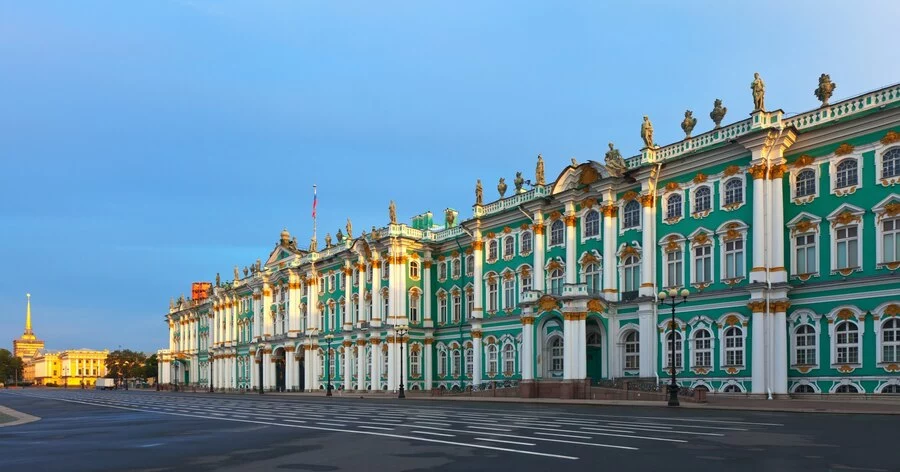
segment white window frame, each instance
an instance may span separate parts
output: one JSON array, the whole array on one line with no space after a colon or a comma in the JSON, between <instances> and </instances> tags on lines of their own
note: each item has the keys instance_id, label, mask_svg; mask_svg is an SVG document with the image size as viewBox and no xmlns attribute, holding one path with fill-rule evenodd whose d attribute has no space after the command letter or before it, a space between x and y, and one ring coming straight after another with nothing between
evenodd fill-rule
<instances>
[{"instance_id":1,"label":"white window frame","mask_svg":"<svg viewBox=\"0 0 900 472\"><path fill-rule=\"evenodd\" d=\"M602 234L603 222L603 217L597 209L590 208L582 211L581 218L582 225L581 232L581 241L596 240L600 240ZM595 214L597 218L596 223L596 234L590 235L588 233L588 217Z\"/></svg>"},{"instance_id":2,"label":"white window frame","mask_svg":"<svg viewBox=\"0 0 900 472\"><path fill-rule=\"evenodd\" d=\"M501 360L503 367L503 375L515 375L517 371L516 366L516 349L512 342L505 342L500 350L501 354Z\"/></svg>"},{"instance_id":3,"label":"white window frame","mask_svg":"<svg viewBox=\"0 0 900 472\"><path fill-rule=\"evenodd\" d=\"M438 261L438 281L442 282L447 280L448 267L446 261Z\"/></svg>"},{"instance_id":4,"label":"white window frame","mask_svg":"<svg viewBox=\"0 0 900 472\"><path fill-rule=\"evenodd\" d=\"M421 265L418 260L413 260L409 262L409 278L412 280L420 280L421 276Z\"/></svg>"},{"instance_id":5,"label":"white window frame","mask_svg":"<svg viewBox=\"0 0 900 472\"><path fill-rule=\"evenodd\" d=\"M814 163L812 164L796 168L791 171L789 175L790 189L791 200L796 204L801 203L808 203L818 198L820 191L821 170L819 164ZM807 170L812 171L814 178L814 190L812 194L801 196L797 194L797 181L800 173Z\"/></svg>"},{"instance_id":6,"label":"white window frame","mask_svg":"<svg viewBox=\"0 0 900 472\"><path fill-rule=\"evenodd\" d=\"M731 221L721 225L718 231L719 241L719 256L720 262L719 266L720 281L746 279L748 272L748 257L750 249L747 243L747 232L748 228L745 223L737 221ZM728 243L734 241L742 241L742 259L743 270L739 273L735 272L734 277L728 277L727 265ZM728 225L733 222L737 222L739 225L735 230L740 234L740 238L729 241L726 241L728 230Z\"/></svg>"},{"instance_id":7,"label":"white window frame","mask_svg":"<svg viewBox=\"0 0 900 472\"><path fill-rule=\"evenodd\" d=\"M714 256L715 250L712 237L709 237L706 243L700 244L691 243L689 246L690 256L690 268L691 284L711 284L715 279L715 258ZM698 277L697 264L699 259L696 253L696 250L702 248L709 253L703 256L703 258L709 258L709 272L704 280L700 280Z\"/></svg>"},{"instance_id":8,"label":"white window frame","mask_svg":"<svg viewBox=\"0 0 900 472\"><path fill-rule=\"evenodd\" d=\"M522 293L529 290L533 290L534 273L531 267L527 264L522 266L517 270L518 278L519 278L518 283ZM528 276L523 275L523 271L527 270ZM526 285L526 281L528 282Z\"/></svg>"},{"instance_id":9,"label":"white window frame","mask_svg":"<svg viewBox=\"0 0 900 472\"><path fill-rule=\"evenodd\" d=\"M408 302L409 310L409 322L415 324L421 323L421 295L418 290L419 289L414 288L409 291L409 298Z\"/></svg>"},{"instance_id":10,"label":"white window frame","mask_svg":"<svg viewBox=\"0 0 900 472\"><path fill-rule=\"evenodd\" d=\"M833 360L835 365L861 365L861 338L859 326L856 322L848 320L842 320L834 324L834 340L833 344L834 348L835 356ZM841 349L847 349L846 353L847 358L841 361ZM842 335L846 335L848 339L846 342L841 342ZM856 338L855 342L849 339L851 334L855 334ZM853 351L856 354L855 359L851 359Z\"/></svg>"},{"instance_id":11,"label":"white window frame","mask_svg":"<svg viewBox=\"0 0 900 472\"><path fill-rule=\"evenodd\" d=\"M854 193L863 187L864 165L864 160L857 150L848 155L836 156L831 157L829 161L829 170L830 194L841 196ZM857 175L856 184L845 187L837 188L837 168L843 162L848 160L855 160L857 167Z\"/></svg>"},{"instance_id":12,"label":"white window frame","mask_svg":"<svg viewBox=\"0 0 900 472\"><path fill-rule=\"evenodd\" d=\"M624 372L635 372L640 370L640 358L641 354L640 347L640 334L639 329L635 326L631 326L624 329L621 336L622 354L622 368ZM634 340L629 342L629 336L634 333ZM635 361L633 366L629 367L629 363L630 359ZM630 352L629 351L633 346L634 350Z\"/></svg>"},{"instance_id":13,"label":"white window frame","mask_svg":"<svg viewBox=\"0 0 900 472\"><path fill-rule=\"evenodd\" d=\"M698 185L690 188L689 192L691 215L695 218L701 218L706 216L713 211L714 191L713 187L711 183L705 183L707 184ZM698 210L698 199L697 194L703 189L707 189L709 192L709 208L702 210Z\"/></svg>"},{"instance_id":14,"label":"white window frame","mask_svg":"<svg viewBox=\"0 0 900 472\"><path fill-rule=\"evenodd\" d=\"M848 365L856 367L861 367L864 363L864 355L863 342L865 331L865 323L859 320L862 312L854 307L841 306L834 309L827 315L828 320L832 321L828 324L830 343L830 348L831 354L830 359L832 368L837 368L844 365ZM854 324L857 328L857 339L856 348L858 355L857 363L845 363L837 362L837 327L845 321ZM838 318L838 314L845 310L850 310L854 316L845 320Z\"/></svg>"},{"instance_id":15,"label":"white window frame","mask_svg":"<svg viewBox=\"0 0 900 472\"><path fill-rule=\"evenodd\" d=\"M455 288L451 291L450 314L450 322L454 324L462 322L462 293L459 289Z\"/></svg>"},{"instance_id":16,"label":"white window frame","mask_svg":"<svg viewBox=\"0 0 900 472\"><path fill-rule=\"evenodd\" d=\"M597 293L603 290L602 269L602 260L597 261L593 261L585 264L581 264L581 282L587 286L588 293ZM592 288L592 284L589 282L589 278L596 281L596 287ZM592 271L588 269L592 266L596 269Z\"/></svg>"},{"instance_id":17,"label":"white window frame","mask_svg":"<svg viewBox=\"0 0 900 472\"><path fill-rule=\"evenodd\" d=\"M449 262L451 267L450 270L450 275L451 279L456 280L461 277L462 267L461 269L462 264L461 257L455 257Z\"/></svg>"},{"instance_id":18,"label":"white window frame","mask_svg":"<svg viewBox=\"0 0 900 472\"><path fill-rule=\"evenodd\" d=\"M545 285L547 292L552 294L555 296L561 296L564 289L565 281L565 267L561 265L559 267L551 270L549 269L545 269L546 277L546 281ZM553 285L555 281L558 281L559 291L553 291ZM559 276L554 278L553 274L557 271L559 271Z\"/></svg>"},{"instance_id":19,"label":"white window frame","mask_svg":"<svg viewBox=\"0 0 900 472\"><path fill-rule=\"evenodd\" d=\"M684 197L683 192L677 191L679 192L672 192L666 195L663 200L665 203L665 215L662 221L666 224L674 224L680 221L684 218ZM678 207L678 211L676 215L670 215L669 211L671 204L671 200L676 197L680 199Z\"/></svg>"},{"instance_id":20,"label":"white window frame","mask_svg":"<svg viewBox=\"0 0 900 472\"><path fill-rule=\"evenodd\" d=\"M727 211L733 211L742 207L747 204L747 188L745 174L739 173L740 174L725 177L719 181L719 191L720 208ZM740 185L741 198L740 202L732 202L731 207L727 200L727 187L728 183L733 181L739 181Z\"/></svg>"},{"instance_id":21,"label":"white window frame","mask_svg":"<svg viewBox=\"0 0 900 472\"><path fill-rule=\"evenodd\" d=\"M746 357L747 353L746 348L746 329L742 326L735 325L731 326L727 326L722 329L721 347L722 353L723 367L732 367L736 368L746 366ZM737 330L740 334L734 337L735 340L740 342L740 347L728 346L729 337L728 332L732 330ZM739 352L741 362L737 363L729 362L729 353Z\"/></svg>"},{"instance_id":22,"label":"white window frame","mask_svg":"<svg viewBox=\"0 0 900 472\"><path fill-rule=\"evenodd\" d=\"M499 275L494 272L490 272L485 275L485 279L483 282L485 285L485 289L487 309L488 313L495 313L499 310L500 304L499 282L500 278ZM491 280L493 277L493 284Z\"/></svg>"},{"instance_id":23,"label":"white window frame","mask_svg":"<svg viewBox=\"0 0 900 472\"><path fill-rule=\"evenodd\" d=\"M500 373L499 369L500 365L499 354L499 350L497 344L493 343L489 343L485 347L486 352L485 357L487 360L487 367L486 372L489 377L493 377Z\"/></svg>"},{"instance_id":24,"label":"white window frame","mask_svg":"<svg viewBox=\"0 0 900 472\"><path fill-rule=\"evenodd\" d=\"M449 301L447 292L442 289L437 292L438 306L438 323L442 325L449 323Z\"/></svg>"},{"instance_id":25,"label":"white window frame","mask_svg":"<svg viewBox=\"0 0 900 472\"><path fill-rule=\"evenodd\" d=\"M894 316L885 316L875 325L877 338L876 361L877 365L890 364L900 364L900 317ZM894 334L894 340L886 343L884 339L886 334L886 326L889 322L898 324L897 328L891 328ZM887 345L893 347L895 352L893 360L885 360L884 355L884 350Z\"/></svg>"},{"instance_id":26,"label":"white window frame","mask_svg":"<svg viewBox=\"0 0 900 472\"><path fill-rule=\"evenodd\" d=\"M865 239L864 234L864 226L862 223L864 214L864 210L850 205L842 205L828 217L830 232L830 273L834 274L843 271L849 270L851 268L845 268L841 269L837 267L838 244L837 237L838 230L855 226L857 229L857 266L853 271L861 271L864 263L863 256L863 248ZM847 224L839 224L836 220L837 216L846 211L860 219L860 221L852 221Z\"/></svg>"},{"instance_id":27,"label":"white window frame","mask_svg":"<svg viewBox=\"0 0 900 472\"><path fill-rule=\"evenodd\" d=\"M436 350L438 351L437 360L437 376L441 378L446 377L448 360L449 356L446 347L441 346Z\"/></svg>"},{"instance_id":28,"label":"white window frame","mask_svg":"<svg viewBox=\"0 0 900 472\"><path fill-rule=\"evenodd\" d=\"M503 273L502 280L502 306L504 311L510 312L516 308L516 275L510 270L508 270Z\"/></svg>"},{"instance_id":29,"label":"white window frame","mask_svg":"<svg viewBox=\"0 0 900 472\"><path fill-rule=\"evenodd\" d=\"M530 231L522 231L520 235L520 255L524 257L529 255L533 252L534 246L534 234ZM526 235L529 241L528 247L526 249L525 245Z\"/></svg>"},{"instance_id":30,"label":"white window frame","mask_svg":"<svg viewBox=\"0 0 900 472\"><path fill-rule=\"evenodd\" d=\"M619 269L620 285L622 288L621 292L627 292L638 291L640 290L640 286L643 282L643 277L641 273L641 265L642 261L640 252L637 254L629 255L622 259L620 259ZM637 286L632 288L632 290L628 290L628 282L631 278L627 277L629 268L632 272L632 273L637 275ZM627 262L630 258L634 258L634 264L627 264Z\"/></svg>"},{"instance_id":31,"label":"white window frame","mask_svg":"<svg viewBox=\"0 0 900 472\"><path fill-rule=\"evenodd\" d=\"M548 236L548 248L561 247L566 244L566 228L565 223L561 216L560 218L550 221L547 226ZM558 242L554 242L554 225L562 229L557 233L561 235Z\"/></svg>"},{"instance_id":32,"label":"white window frame","mask_svg":"<svg viewBox=\"0 0 900 472\"><path fill-rule=\"evenodd\" d=\"M642 228L643 218L643 208L641 204L640 199L636 197L632 200L622 201L619 206L619 212L622 218L618 218L619 222L619 231L620 235L629 230L634 230ZM626 209L633 201L637 207L637 224L633 226L626 226Z\"/></svg>"},{"instance_id":33,"label":"white window frame","mask_svg":"<svg viewBox=\"0 0 900 472\"><path fill-rule=\"evenodd\" d=\"M790 259L790 268L792 277L804 276L817 277L821 274L821 244L820 231L822 222L820 218L805 212L802 212L785 225L790 229L789 235L790 249L788 256ZM816 271L809 273L799 272L797 253L798 249L797 240L798 236L813 236ZM807 230L802 232L797 229L798 224L806 219L811 225Z\"/></svg>"},{"instance_id":34,"label":"white window frame","mask_svg":"<svg viewBox=\"0 0 900 472\"><path fill-rule=\"evenodd\" d=\"M474 260L474 254L470 254L465 257L465 268L464 268L466 276L472 277L474 273L475 258Z\"/></svg>"},{"instance_id":35,"label":"white window frame","mask_svg":"<svg viewBox=\"0 0 900 472\"><path fill-rule=\"evenodd\" d=\"M691 369L695 368L714 369L714 361L715 339L713 333L705 327L697 327L692 330L690 343L691 349ZM703 364L698 363L699 356L705 354L710 362ZM698 347L697 344L702 338L709 345L706 347ZM700 337L700 333L705 333L707 337Z\"/></svg>"},{"instance_id":36,"label":"white window frame","mask_svg":"<svg viewBox=\"0 0 900 472\"><path fill-rule=\"evenodd\" d=\"M685 274L685 262L687 258L685 255L685 241L684 237L678 234L670 234L662 238L659 243L661 252L662 270L662 284L664 288L679 288L684 286ZM675 270L680 276L680 280L670 280L669 270L671 264L680 265L680 271ZM677 249L671 249L667 246L673 242L677 245ZM679 255L680 259L674 260L670 260L670 255ZM669 239L673 236L678 239Z\"/></svg>"},{"instance_id":37,"label":"white window frame","mask_svg":"<svg viewBox=\"0 0 900 472\"><path fill-rule=\"evenodd\" d=\"M496 238L492 238L487 242L487 247L486 262L491 263L496 262L499 258L500 250L500 246L499 242Z\"/></svg>"},{"instance_id":38,"label":"white window frame","mask_svg":"<svg viewBox=\"0 0 900 472\"><path fill-rule=\"evenodd\" d=\"M516 254L516 246L515 235L511 234L507 234L502 237L502 242L501 246L502 250L502 258L507 261L512 259ZM508 241L511 245L511 250L508 246Z\"/></svg>"},{"instance_id":39,"label":"white window frame","mask_svg":"<svg viewBox=\"0 0 900 472\"><path fill-rule=\"evenodd\" d=\"M900 182L900 173L892 177L883 177L884 169L884 156L890 152L895 152L900 156L900 146L894 145L889 145L877 150L875 154L876 175L875 176L876 183L885 187L894 185Z\"/></svg>"},{"instance_id":40,"label":"white window frame","mask_svg":"<svg viewBox=\"0 0 900 472\"><path fill-rule=\"evenodd\" d=\"M669 338L674 333L675 337L674 340L676 344L675 355L675 368L677 373L684 369L684 357L686 340L687 336L684 336L683 327L679 326L677 330L666 329L661 333L662 349L663 369L672 369L670 356L672 355L672 350ZM667 320L665 324L670 323ZM680 359L680 363L676 362Z\"/></svg>"},{"instance_id":41,"label":"white window frame","mask_svg":"<svg viewBox=\"0 0 900 472\"><path fill-rule=\"evenodd\" d=\"M893 267L895 263L900 262L900 254L895 254L896 261L885 261L884 240L885 233L883 224L885 220L891 220L897 218L897 214L893 217L886 215L887 205L893 203L900 203L900 195L893 193L880 202L872 209L876 216L875 220L876 242L876 267L882 267L888 265ZM900 225L900 221L896 224Z\"/></svg>"},{"instance_id":42,"label":"white window frame","mask_svg":"<svg viewBox=\"0 0 900 472\"><path fill-rule=\"evenodd\" d=\"M816 367L819 365L820 355L819 331L816 324L808 322L804 322L792 327L791 330L791 343L792 347L791 358L791 365L797 367ZM805 351L812 351L815 358L813 363L800 363L798 354L801 349ZM802 347L799 342L800 336L811 337L814 343L813 345L805 344ZM812 333L797 333L801 328L805 329L808 328L812 329Z\"/></svg>"}]
</instances>

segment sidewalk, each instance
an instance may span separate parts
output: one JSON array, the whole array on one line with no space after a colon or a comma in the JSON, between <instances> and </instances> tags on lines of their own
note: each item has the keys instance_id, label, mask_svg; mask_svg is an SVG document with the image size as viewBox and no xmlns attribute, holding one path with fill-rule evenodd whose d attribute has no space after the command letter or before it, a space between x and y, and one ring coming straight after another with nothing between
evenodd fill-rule
<instances>
[{"instance_id":1,"label":"sidewalk","mask_svg":"<svg viewBox=\"0 0 900 472\"><path fill-rule=\"evenodd\" d=\"M888 399L884 400L875 399L857 400L823 399L781 399L771 400L735 397L724 398L720 397L713 397L706 403L680 402L683 409L808 413L900 415L900 401ZM439 402L443 401L452 402L511 403L557 405L606 406L660 408L668 408L666 401L600 400L567 400L551 398L487 397L461 396L430 396L407 393L407 400L419 400ZM334 391L333 398L381 400L397 400L396 393L351 393ZM292 397L296 398L311 397L326 397L324 392L301 393L297 392L267 392L263 396ZM246 395L259 395L249 391Z\"/></svg>"},{"instance_id":2,"label":"sidewalk","mask_svg":"<svg viewBox=\"0 0 900 472\"><path fill-rule=\"evenodd\" d=\"M41 418L26 414L0 405L0 428L20 425L40 420Z\"/></svg>"}]
</instances>

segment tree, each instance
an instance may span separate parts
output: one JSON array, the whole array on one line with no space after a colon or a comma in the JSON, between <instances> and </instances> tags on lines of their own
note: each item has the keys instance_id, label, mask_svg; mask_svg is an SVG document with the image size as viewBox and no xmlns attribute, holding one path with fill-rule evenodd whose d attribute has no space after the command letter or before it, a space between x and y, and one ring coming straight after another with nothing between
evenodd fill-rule
<instances>
[{"instance_id":1,"label":"tree","mask_svg":"<svg viewBox=\"0 0 900 472\"><path fill-rule=\"evenodd\" d=\"M5 349L0 349L0 382L11 383L16 380L22 381L24 372L24 363L20 357L14 357L10 351Z\"/></svg>"},{"instance_id":2,"label":"tree","mask_svg":"<svg viewBox=\"0 0 900 472\"><path fill-rule=\"evenodd\" d=\"M130 378L142 376L146 360L146 356L142 353L126 349L124 350L116 350L109 353L106 359L107 378Z\"/></svg>"},{"instance_id":3,"label":"tree","mask_svg":"<svg viewBox=\"0 0 900 472\"><path fill-rule=\"evenodd\" d=\"M157 354L154 353L146 359L144 366L143 373L143 378L147 379L150 378L158 378L158 361Z\"/></svg>"}]
</instances>

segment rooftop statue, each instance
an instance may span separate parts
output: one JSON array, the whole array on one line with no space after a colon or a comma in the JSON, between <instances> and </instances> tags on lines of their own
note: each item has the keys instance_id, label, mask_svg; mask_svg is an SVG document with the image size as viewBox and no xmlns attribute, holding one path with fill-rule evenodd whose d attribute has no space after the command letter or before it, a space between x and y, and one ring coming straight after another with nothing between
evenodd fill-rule
<instances>
[{"instance_id":1,"label":"rooftop statue","mask_svg":"<svg viewBox=\"0 0 900 472\"><path fill-rule=\"evenodd\" d=\"M504 198L506 192L508 187L506 183L505 182L505 178L500 177L497 189L501 199Z\"/></svg>"},{"instance_id":2,"label":"rooftop statue","mask_svg":"<svg viewBox=\"0 0 900 472\"><path fill-rule=\"evenodd\" d=\"M697 123L697 119L693 117L691 110L685 110L685 117L681 125L682 129L685 133L685 140L691 137L692 130L693 130Z\"/></svg>"},{"instance_id":3,"label":"rooftop statue","mask_svg":"<svg viewBox=\"0 0 900 472\"><path fill-rule=\"evenodd\" d=\"M353 238L352 234L352 223L350 219L351 218L347 218L346 229L347 233L347 237L348 239L352 239Z\"/></svg>"},{"instance_id":4,"label":"rooftop statue","mask_svg":"<svg viewBox=\"0 0 900 472\"><path fill-rule=\"evenodd\" d=\"M445 210L445 227L449 228L453 226L455 222L455 213L451 208L450 210L449 208Z\"/></svg>"},{"instance_id":5,"label":"rooftop statue","mask_svg":"<svg viewBox=\"0 0 900 472\"><path fill-rule=\"evenodd\" d=\"M238 266L234 266L234 280L241 280L241 276L240 271L238 268Z\"/></svg>"},{"instance_id":6,"label":"rooftop statue","mask_svg":"<svg viewBox=\"0 0 900 472\"><path fill-rule=\"evenodd\" d=\"M220 275L218 272L216 275L215 281L215 285L216 287L220 287L221 285L221 280Z\"/></svg>"},{"instance_id":7,"label":"rooftop statue","mask_svg":"<svg viewBox=\"0 0 900 472\"><path fill-rule=\"evenodd\" d=\"M641 137L644 143L645 148L651 148L654 146L653 141L653 127L649 117L645 115L643 118L641 129Z\"/></svg>"},{"instance_id":8,"label":"rooftop statue","mask_svg":"<svg viewBox=\"0 0 900 472\"><path fill-rule=\"evenodd\" d=\"M344 238L344 236L341 230L342 229L339 229L336 234L336 238L338 243L342 243Z\"/></svg>"},{"instance_id":9,"label":"rooftop statue","mask_svg":"<svg viewBox=\"0 0 900 472\"><path fill-rule=\"evenodd\" d=\"M536 185L545 185L545 181L544 164L543 159L541 154L539 154L537 159L536 170L535 175Z\"/></svg>"},{"instance_id":10,"label":"rooftop statue","mask_svg":"<svg viewBox=\"0 0 900 472\"><path fill-rule=\"evenodd\" d=\"M478 205L482 205L483 203L483 190L482 185L480 179L478 179L476 185L475 191L476 199L475 204Z\"/></svg>"},{"instance_id":11,"label":"rooftop statue","mask_svg":"<svg viewBox=\"0 0 900 472\"><path fill-rule=\"evenodd\" d=\"M393 200L390 203L389 208L389 212L390 224L397 224L396 206Z\"/></svg>"},{"instance_id":12,"label":"rooftop statue","mask_svg":"<svg viewBox=\"0 0 900 472\"><path fill-rule=\"evenodd\" d=\"M620 176L628 170L627 166L619 150L615 148L613 142L608 143L609 149L605 155L605 165L612 175Z\"/></svg>"},{"instance_id":13,"label":"rooftop statue","mask_svg":"<svg viewBox=\"0 0 900 472\"><path fill-rule=\"evenodd\" d=\"M518 194L523 192L524 179L522 175L522 172L518 171L514 180L514 184L517 195Z\"/></svg>"},{"instance_id":14,"label":"rooftop statue","mask_svg":"<svg viewBox=\"0 0 900 472\"><path fill-rule=\"evenodd\" d=\"M765 85L758 72L754 73L754 79L751 83L751 87L754 103L754 111L765 111L764 105Z\"/></svg>"},{"instance_id":15,"label":"rooftop statue","mask_svg":"<svg viewBox=\"0 0 900 472\"><path fill-rule=\"evenodd\" d=\"M331 248L332 246L332 238L330 234L331 233L326 233L325 240L325 248Z\"/></svg>"},{"instance_id":16,"label":"rooftop statue","mask_svg":"<svg viewBox=\"0 0 900 472\"><path fill-rule=\"evenodd\" d=\"M710 118L714 121L716 129L720 128L720 124L727 112L727 107L723 107L721 98L714 101L714 107L710 114Z\"/></svg>"},{"instance_id":17,"label":"rooftop statue","mask_svg":"<svg viewBox=\"0 0 900 472\"><path fill-rule=\"evenodd\" d=\"M814 94L822 103L822 107L828 106L828 102L831 97L836 86L836 84L832 82L829 75L824 73L820 75L818 88L814 90Z\"/></svg>"}]
</instances>

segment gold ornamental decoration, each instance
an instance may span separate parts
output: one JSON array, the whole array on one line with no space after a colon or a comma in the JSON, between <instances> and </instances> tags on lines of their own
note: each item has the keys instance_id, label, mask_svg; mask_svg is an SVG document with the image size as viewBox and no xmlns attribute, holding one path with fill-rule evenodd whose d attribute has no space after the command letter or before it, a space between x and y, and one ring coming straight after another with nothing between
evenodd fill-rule
<instances>
[{"instance_id":1,"label":"gold ornamental decoration","mask_svg":"<svg viewBox=\"0 0 900 472\"><path fill-rule=\"evenodd\" d=\"M638 250L633 246L626 246L620 251L619 256L622 259L632 255L638 256Z\"/></svg>"},{"instance_id":2,"label":"gold ornamental decoration","mask_svg":"<svg viewBox=\"0 0 900 472\"><path fill-rule=\"evenodd\" d=\"M740 323L740 319L735 315L730 315L726 317L725 322L726 325L731 326L737 325Z\"/></svg>"},{"instance_id":3,"label":"gold ornamental decoration","mask_svg":"<svg viewBox=\"0 0 900 472\"><path fill-rule=\"evenodd\" d=\"M519 229L523 231L526 231L530 229L530 227L527 223L523 223L520 227Z\"/></svg>"},{"instance_id":4,"label":"gold ornamental decoration","mask_svg":"<svg viewBox=\"0 0 900 472\"><path fill-rule=\"evenodd\" d=\"M532 228L536 236L537 235L543 235L544 233L544 226L541 224L534 224Z\"/></svg>"},{"instance_id":5,"label":"gold ornamental decoration","mask_svg":"<svg viewBox=\"0 0 900 472\"><path fill-rule=\"evenodd\" d=\"M795 162L794 160L793 166L796 168L804 167L809 165L813 163L815 159L811 155L803 154Z\"/></svg>"},{"instance_id":6,"label":"gold ornamental decoration","mask_svg":"<svg viewBox=\"0 0 900 472\"><path fill-rule=\"evenodd\" d=\"M677 182L671 181L673 182L668 182L665 186L666 191L673 191L678 190L682 187Z\"/></svg>"},{"instance_id":7,"label":"gold ornamental decoration","mask_svg":"<svg viewBox=\"0 0 900 472\"><path fill-rule=\"evenodd\" d=\"M861 222L861 217L850 212L845 210L836 217L832 223L832 227L840 225L847 225L854 222Z\"/></svg>"},{"instance_id":8,"label":"gold ornamental decoration","mask_svg":"<svg viewBox=\"0 0 900 472\"><path fill-rule=\"evenodd\" d=\"M693 178L693 182L697 184L706 182L708 180L708 176L705 174L701 173L699 173Z\"/></svg>"},{"instance_id":9,"label":"gold ornamental decoration","mask_svg":"<svg viewBox=\"0 0 900 472\"><path fill-rule=\"evenodd\" d=\"M735 165L731 165L727 167L726 167L724 171L724 176L729 177L737 174L740 173L741 169L739 166Z\"/></svg>"},{"instance_id":10,"label":"gold ornamental decoration","mask_svg":"<svg viewBox=\"0 0 900 472\"><path fill-rule=\"evenodd\" d=\"M594 183L598 181L600 177L598 172L590 165L584 166L579 176L579 183L582 185L589 185Z\"/></svg>"},{"instance_id":11,"label":"gold ornamental decoration","mask_svg":"<svg viewBox=\"0 0 900 472\"><path fill-rule=\"evenodd\" d=\"M551 295L548 294L541 297L538 302L541 311L550 311L559 309L559 304L557 300Z\"/></svg>"},{"instance_id":12,"label":"gold ornamental decoration","mask_svg":"<svg viewBox=\"0 0 900 472\"><path fill-rule=\"evenodd\" d=\"M849 309L846 308L841 310L836 314L837 318L843 320L847 320L855 317L855 315L853 311Z\"/></svg>"},{"instance_id":13,"label":"gold ornamental decoration","mask_svg":"<svg viewBox=\"0 0 900 472\"><path fill-rule=\"evenodd\" d=\"M896 304L890 304L885 308L884 313L885 316L895 316L900 315L900 305Z\"/></svg>"},{"instance_id":14,"label":"gold ornamental decoration","mask_svg":"<svg viewBox=\"0 0 900 472\"><path fill-rule=\"evenodd\" d=\"M809 220L804 219L797 223L792 233L793 234L801 233L805 233L811 230L818 230L818 223L813 222Z\"/></svg>"},{"instance_id":15,"label":"gold ornamental decoration","mask_svg":"<svg viewBox=\"0 0 900 472\"><path fill-rule=\"evenodd\" d=\"M854 146L847 143L843 143L833 152L837 156L841 156L849 154L853 152L855 148Z\"/></svg>"},{"instance_id":16,"label":"gold ornamental decoration","mask_svg":"<svg viewBox=\"0 0 900 472\"><path fill-rule=\"evenodd\" d=\"M563 268L560 262L556 260L552 260L547 266L547 270L550 271Z\"/></svg>"},{"instance_id":17,"label":"gold ornamental decoration","mask_svg":"<svg viewBox=\"0 0 900 472\"><path fill-rule=\"evenodd\" d=\"M900 142L900 134L892 130L886 133L880 140L881 143L886 145L891 144L896 142Z\"/></svg>"},{"instance_id":18,"label":"gold ornamental decoration","mask_svg":"<svg viewBox=\"0 0 900 472\"><path fill-rule=\"evenodd\" d=\"M767 171L767 166L764 164L760 164L753 166L751 166L749 170L751 174L753 179L761 179L766 177Z\"/></svg>"},{"instance_id":19,"label":"gold ornamental decoration","mask_svg":"<svg viewBox=\"0 0 900 472\"><path fill-rule=\"evenodd\" d=\"M653 207L654 202L655 200L655 196L650 194L648 194L640 196L642 206L645 207Z\"/></svg>"},{"instance_id":20,"label":"gold ornamental decoration","mask_svg":"<svg viewBox=\"0 0 900 472\"><path fill-rule=\"evenodd\" d=\"M638 193L634 191L626 191L622 196L622 200L626 201L630 201L633 200L638 197Z\"/></svg>"},{"instance_id":21,"label":"gold ornamental decoration","mask_svg":"<svg viewBox=\"0 0 900 472\"><path fill-rule=\"evenodd\" d=\"M692 239L692 243L695 245L702 245L710 243L710 239L708 235L705 233L699 233Z\"/></svg>"},{"instance_id":22,"label":"gold ornamental decoration","mask_svg":"<svg viewBox=\"0 0 900 472\"><path fill-rule=\"evenodd\" d=\"M788 167L784 164L778 164L776 165L772 165L769 170L769 179L775 179L782 178Z\"/></svg>"},{"instance_id":23,"label":"gold ornamental decoration","mask_svg":"<svg viewBox=\"0 0 900 472\"><path fill-rule=\"evenodd\" d=\"M604 308L603 303L598 299L590 299L587 304L587 310L590 312L595 312L599 313L603 312Z\"/></svg>"},{"instance_id":24,"label":"gold ornamental decoration","mask_svg":"<svg viewBox=\"0 0 900 472\"><path fill-rule=\"evenodd\" d=\"M900 202L891 202L884 206L884 216L892 217L897 216L900 212Z\"/></svg>"},{"instance_id":25,"label":"gold ornamental decoration","mask_svg":"<svg viewBox=\"0 0 900 472\"><path fill-rule=\"evenodd\" d=\"M509 226L505 226L503 229L503 233L506 234L508 234L512 232L512 228Z\"/></svg>"},{"instance_id":26,"label":"gold ornamental decoration","mask_svg":"<svg viewBox=\"0 0 900 472\"><path fill-rule=\"evenodd\" d=\"M574 227L576 224L577 217L574 215L566 215L565 218L565 225L569 227Z\"/></svg>"},{"instance_id":27,"label":"gold ornamental decoration","mask_svg":"<svg viewBox=\"0 0 900 472\"><path fill-rule=\"evenodd\" d=\"M614 205L607 205L602 207L602 212L605 217L616 217L618 208Z\"/></svg>"},{"instance_id":28,"label":"gold ornamental decoration","mask_svg":"<svg viewBox=\"0 0 900 472\"><path fill-rule=\"evenodd\" d=\"M583 256L581 261L582 265L586 265L599 262L599 259L591 253L587 253Z\"/></svg>"},{"instance_id":29,"label":"gold ornamental decoration","mask_svg":"<svg viewBox=\"0 0 900 472\"><path fill-rule=\"evenodd\" d=\"M558 210L554 210L554 211L550 213L549 218L551 221L555 221L561 218L563 216L562 215Z\"/></svg>"},{"instance_id":30,"label":"gold ornamental decoration","mask_svg":"<svg viewBox=\"0 0 900 472\"><path fill-rule=\"evenodd\" d=\"M493 239L497 236L496 235L494 232L489 232L485 234L485 238L489 240L492 239Z\"/></svg>"},{"instance_id":31,"label":"gold ornamental decoration","mask_svg":"<svg viewBox=\"0 0 900 472\"><path fill-rule=\"evenodd\" d=\"M582 208L590 209L596 204L596 200L592 198L586 198L580 204Z\"/></svg>"}]
</instances>

